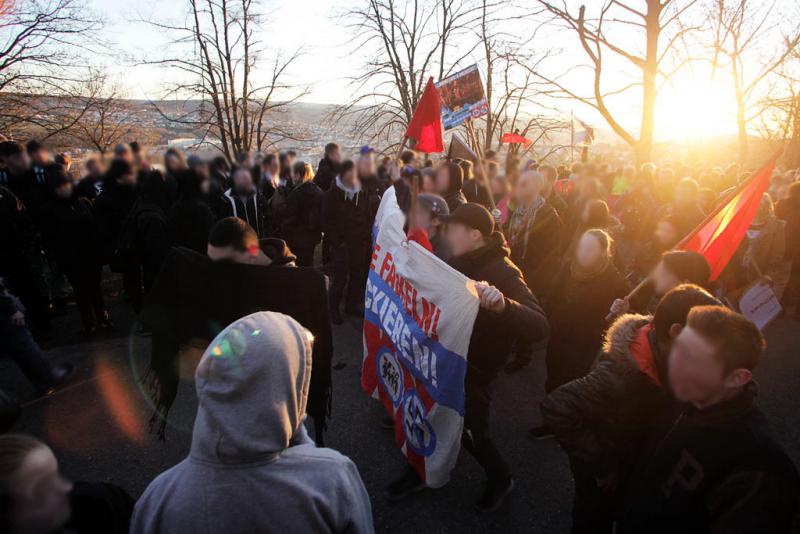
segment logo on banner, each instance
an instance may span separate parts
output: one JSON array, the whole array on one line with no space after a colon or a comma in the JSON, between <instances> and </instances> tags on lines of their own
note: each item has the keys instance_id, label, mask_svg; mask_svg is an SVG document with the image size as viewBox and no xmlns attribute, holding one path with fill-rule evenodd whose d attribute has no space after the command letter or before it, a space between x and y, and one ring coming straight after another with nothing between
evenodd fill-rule
<instances>
[{"instance_id":1,"label":"logo on banner","mask_svg":"<svg viewBox=\"0 0 800 534\"><path fill-rule=\"evenodd\" d=\"M395 407L400 405L404 388L403 379L403 374L400 366L392 352L388 349L380 352L378 356L379 375L380 381Z\"/></svg>"},{"instance_id":2,"label":"logo on banner","mask_svg":"<svg viewBox=\"0 0 800 534\"><path fill-rule=\"evenodd\" d=\"M436 445L436 436L431 425L426 416L424 404L418 394L413 390L408 390L405 395L403 414L404 419L403 423L407 445L418 454L424 456L429 456L434 452Z\"/></svg>"}]
</instances>

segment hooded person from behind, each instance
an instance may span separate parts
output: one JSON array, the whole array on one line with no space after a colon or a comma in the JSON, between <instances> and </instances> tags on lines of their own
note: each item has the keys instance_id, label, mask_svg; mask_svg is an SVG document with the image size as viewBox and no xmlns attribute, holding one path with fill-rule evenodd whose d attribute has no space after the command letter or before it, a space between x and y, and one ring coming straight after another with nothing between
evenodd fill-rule
<instances>
[{"instance_id":1,"label":"hooded person from behind","mask_svg":"<svg viewBox=\"0 0 800 534\"><path fill-rule=\"evenodd\" d=\"M304 420L311 372L313 339L308 331L288 316L272 312L258 312L235 321L215 338L204 353L195 375L199 404L189 457L154 479L137 503L130 533L171 532L327 532L372 533L373 529L370 501L355 465L346 457L331 449L315 447L305 431Z\"/></svg>"}]
</instances>

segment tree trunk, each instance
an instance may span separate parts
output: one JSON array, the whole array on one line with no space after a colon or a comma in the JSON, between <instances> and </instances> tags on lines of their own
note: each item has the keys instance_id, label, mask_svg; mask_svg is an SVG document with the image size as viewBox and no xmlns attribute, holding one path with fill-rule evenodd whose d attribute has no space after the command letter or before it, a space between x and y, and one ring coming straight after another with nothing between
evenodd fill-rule
<instances>
[{"instance_id":1,"label":"tree trunk","mask_svg":"<svg viewBox=\"0 0 800 534\"><path fill-rule=\"evenodd\" d=\"M635 147L637 165L649 162L651 158L655 123L656 86L656 80L658 69L658 43L660 35L660 14L662 7L659 0L648 0L648 10L646 18L646 54L642 69L643 77L642 111L639 140Z\"/></svg>"}]
</instances>

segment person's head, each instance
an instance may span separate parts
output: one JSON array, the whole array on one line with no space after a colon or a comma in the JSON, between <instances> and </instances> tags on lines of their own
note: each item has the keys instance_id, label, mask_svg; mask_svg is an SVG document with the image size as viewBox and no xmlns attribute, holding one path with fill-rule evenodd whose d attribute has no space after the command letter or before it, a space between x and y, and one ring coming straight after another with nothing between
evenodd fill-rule
<instances>
[{"instance_id":1,"label":"person's head","mask_svg":"<svg viewBox=\"0 0 800 534\"><path fill-rule=\"evenodd\" d=\"M72 160L68 153L58 153L54 158L54 162L64 170L65 172L69 173L72 165Z\"/></svg>"},{"instance_id":2,"label":"person's head","mask_svg":"<svg viewBox=\"0 0 800 534\"><path fill-rule=\"evenodd\" d=\"M147 152L141 144L137 142L130 143L130 148L134 165L140 169L149 169L150 165L148 159Z\"/></svg>"},{"instance_id":3,"label":"person's head","mask_svg":"<svg viewBox=\"0 0 800 534\"><path fill-rule=\"evenodd\" d=\"M672 345L668 367L670 388L678 401L692 404L698 408L704 408L734 397L752 380L753 372L765 349L765 341L759 329L747 318L725 307L708 305L695 307L689 312L686 325Z\"/></svg>"},{"instance_id":4,"label":"person's head","mask_svg":"<svg viewBox=\"0 0 800 534\"><path fill-rule=\"evenodd\" d=\"M437 193L443 196L460 190L463 184L463 170L459 164L451 162L443 162L436 170L435 184Z\"/></svg>"},{"instance_id":5,"label":"person's head","mask_svg":"<svg viewBox=\"0 0 800 534\"><path fill-rule=\"evenodd\" d=\"M400 158L402 166L408 166L419 167L419 161L416 152L412 150L404 150L401 154Z\"/></svg>"},{"instance_id":6,"label":"person's head","mask_svg":"<svg viewBox=\"0 0 800 534\"><path fill-rule=\"evenodd\" d=\"M211 228L208 239L207 254L212 261L230 261L245 264L258 264L261 253L257 233L244 221L236 217L228 217L220 220Z\"/></svg>"},{"instance_id":7,"label":"person's head","mask_svg":"<svg viewBox=\"0 0 800 534\"><path fill-rule=\"evenodd\" d=\"M133 167L131 163L123 159L113 159L106 173L105 179L111 181L115 182L120 185L132 187L136 185L136 175Z\"/></svg>"},{"instance_id":8,"label":"person's head","mask_svg":"<svg viewBox=\"0 0 800 534\"><path fill-rule=\"evenodd\" d=\"M491 180L495 178L499 175L500 171L500 165L495 161L487 161L485 165L489 180Z\"/></svg>"},{"instance_id":9,"label":"person's head","mask_svg":"<svg viewBox=\"0 0 800 534\"><path fill-rule=\"evenodd\" d=\"M119 160L124 161L130 164L133 164L133 155L129 145L124 143L120 143L114 146L113 153L113 160Z\"/></svg>"},{"instance_id":10,"label":"person's head","mask_svg":"<svg viewBox=\"0 0 800 534\"><path fill-rule=\"evenodd\" d=\"M487 150L484 154L484 157L487 162L492 162L497 163L497 152L494 150L489 149L491 150Z\"/></svg>"},{"instance_id":11,"label":"person's head","mask_svg":"<svg viewBox=\"0 0 800 534\"><path fill-rule=\"evenodd\" d=\"M514 189L514 197L517 203L522 206L527 206L540 195L544 185L544 180L542 175L537 171L530 170L523 173L519 176Z\"/></svg>"},{"instance_id":12,"label":"person's head","mask_svg":"<svg viewBox=\"0 0 800 534\"><path fill-rule=\"evenodd\" d=\"M17 142L11 141L0 142L0 160L11 173L16 175L20 175L26 172L30 169L31 163L30 159L23 145Z\"/></svg>"},{"instance_id":13,"label":"person's head","mask_svg":"<svg viewBox=\"0 0 800 534\"><path fill-rule=\"evenodd\" d=\"M608 233L601 229L594 228L584 232L578 242L575 252L575 263L582 271L592 271L606 264L610 260L613 241Z\"/></svg>"},{"instance_id":14,"label":"person's head","mask_svg":"<svg viewBox=\"0 0 800 534\"><path fill-rule=\"evenodd\" d=\"M659 295L664 295L673 288L681 284L692 284L703 287L708 284L711 274L710 266L707 261L701 254L691 251L668 251L663 254L659 262L654 269L651 276L655 293Z\"/></svg>"},{"instance_id":15,"label":"person's head","mask_svg":"<svg viewBox=\"0 0 800 534\"><path fill-rule=\"evenodd\" d=\"M186 170L187 167L185 158L183 152L175 148L170 148L166 150L164 157L164 166L167 172L174 175Z\"/></svg>"},{"instance_id":16,"label":"person's head","mask_svg":"<svg viewBox=\"0 0 800 534\"><path fill-rule=\"evenodd\" d=\"M0 435L0 531L12 533L19 532L23 533L46 534L59 531L69 519L71 512L69 497L73 485L59 474L57 460L48 446L33 437L19 434Z\"/></svg>"},{"instance_id":17,"label":"person's head","mask_svg":"<svg viewBox=\"0 0 800 534\"><path fill-rule=\"evenodd\" d=\"M582 215L582 222L585 228L592 228L607 229L609 226L610 213L608 205L605 201L598 199L594 199L586 202Z\"/></svg>"},{"instance_id":18,"label":"person's head","mask_svg":"<svg viewBox=\"0 0 800 534\"><path fill-rule=\"evenodd\" d=\"M764 193L762 197L757 211L752 221L751 225L757 226L765 223L774 218L774 206L772 201L768 194Z\"/></svg>"},{"instance_id":19,"label":"person's head","mask_svg":"<svg viewBox=\"0 0 800 534\"><path fill-rule=\"evenodd\" d=\"M210 170L212 173L225 175L230 171L230 166L227 159L223 156L218 156L211 160L210 166Z\"/></svg>"},{"instance_id":20,"label":"person's head","mask_svg":"<svg viewBox=\"0 0 800 534\"><path fill-rule=\"evenodd\" d=\"M288 169L291 169L296 160L297 154L294 150L289 150L282 153L285 158L285 160Z\"/></svg>"},{"instance_id":21,"label":"person's head","mask_svg":"<svg viewBox=\"0 0 800 534\"><path fill-rule=\"evenodd\" d=\"M684 178L680 180L675 188L674 201L675 205L680 207L687 206L691 206L697 204L699 187L698 183L693 178Z\"/></svg>"},{"instance_id":22,"label":"person's head","mask_svg":"<svg viewBox=\"0 0 800 534\"><path fill-rule=\"evenodd\" d=\"M336 143L331 142L325 146L324 151L325 158L334 163L341 163L341 153L339 145Z\"/></svg>"},{"instance_id":23,"label":"person's head","mask_svg":"<svg viewBox=\"0 0 800 534\"><path fill-rule=\"evenodd\" d=\"M358 160L357 159L358 174L361 179L373 176L376 174L376 165L374 153L374 150L368 146L365 146L361 148Z\"/></svg>"},{"instance_id":24,"label":"person's head","mask_svg":"<svg viewBox=\"0 0 800 534\"><path fill-rule=\"evenodd\" d=\"M206 177L210 176L210 171L208 163L204 159L197 155L192 155L187 158L187 168L197 174Z\"/></svg>"},{"instance_id":25,"label":"person's head","mask_svg":"<svg viewBox=\"0 0 800 534\"><path fill-rule=\"evenodd\" d=\"M708 187L703 187L698 190L697 197L698 204L704 213L709 213L714 209L717 199L717 195L714 190Z\"/></svg>"},{"instance_id":26,"label":"person's head","mask_svg":"<svg viewBox=\"0 0 800 534\"><path fill-rule=\"evenodd\" d=\"M557 180L558 176L556 169L552 165L544 164L539 166L538 170L542 175L545 181L551 185Z\"/></svg>"},{"instance_id":27,"label":"person's head","mask_svg":"<svg viewBox=\"0 0 800 534\"><path fill-rule=\"evenodd\" d=\"M421 170L421 192L426 193L436 193L436 171L432 168L426 167Z\"/></svg>"},{"instance_id":28,"label":"person's head","mask_svg":"<svg viewBox=\"0 0 800 534\"><path fill-rule=\"evenodd\" d=\"M50 155L48 150L42 143L37 140L32 140L27 143L26 148L28 154L34 165L45 166L50 163Z\"/></svg>"},{"instance_id":29,"label":"person's head","mask_svg":"<svg viewBox=\"0 0 800 534\"><path fill-rule=\"evenodd\" d=\"M458 163L462 170L463 180L466 181L475 178L474 171L474 165L472 161L466 160L462 160Z\"/></svg>"},{"instance_id":30,"label":"person's head","mask_svg":"<svg viewBox=\"0 0 800 534\"><path fill-rule=\"evenodd\" d=\"M89 177L96 180L101 178L104 172L102 164L98 157L91 157L86 160L85 166L87 173Z\"/></svg>"},{"instance_id":31,"label":"person's head","mask_svg":"<svg viewBox=\"0 0 800 534\"><path fill-rule=\"evenodd\" d=\"M720 305L722 303L701 287L693 284L681 284L668 291L660 300L653 315L652 323L654 328L656 341L663 355L667 355L673 341L678 335L686 324L687 317L691 309L697 306Z\"/></svg>"},{"instance_id":32,"label":"person's head","mask_svg":"<svg viewBox=\"0 0 800 534\"><path fill-rule=\"evenodd\" d=\"M449 209L444 199L439 195L427 193L423 193L418 196L416 208L416 221L417 225L428 233L429 237L433 237L438 234L443 223L442 218L450 214Z\"/></svg>"},{"instance_id":33,"label":"person's head","mask_svg":"<svg viewBox=\"0 0 800 534\"><path fill-rule=\"evenodd\" d=\"M248 151L241 151L235 155L235 162L238 167L245 167L249 169L253 167L253 159L252 154Z\"/></svg>"},{"instance_id":34,"label":"person's head","mask_svg":"<svg viewBox=\"0 0 800 534\"><path fill-rule=\"evenodd\" d=\"M667 215L658 221L654 232L654 236L660 248L665 250L673 247L679 241L682 236L683 223L680 217L676 215Z\"/></svg>"},{"instance_id":35,"label":"person's head","mask_svg":"<svg viewBox=\"0 0 800 534\"><path fill-rule=\"evenodd\" d=\"M64 200L71 198L73 193L73 183L71 177L63 169L59 169L52 172L48 179L48 185L56 198Z\"/></svg>"},{"instance_id":36,"label":"person's head","mask_svg":"<svg viewBox=\"0 0 800 534\"><path fill-rule=\"evenodd\" d=\"M280 160L276 152L269 152L264 155L264 157L262 165L265 171L269 173L272 177L278 177L280 174Z\"/></svg>"},{"instance_id":37,"label":"person's head","mask_svg":"<svg viewBox=\"0 0 800 534\"><path fill-rule=\"evenodd\" d=\"M493 196L497 199L501 199L510 193L511 187L506 177L504 176L494 176L491 181L491 187Z\"/></svg>"},{"instance_id":38,"label":"person's head","mask_svg":"<svg viewBox=\"0 0 800 534\"><path fill-rule=\"evenodd\" d=\"M340 178L343 184L347 185L349 187L354 187L358 182L358 177L355 164L352 160L344 160L341 164L339 172Z\"/></svg>"},{"instance_id":39,"label":"person's head","mask_svg":"<svg viewBox=\"0 0 800 534\"><path fill-rule=\"evenodd\" d=\"M468 203L458 207L448 217L442 217L447 225L446 237L450 245L454 256L460 256L483 247L494 231L494 220L491 214L482 205L475 203Z\"/></svg>"},{"instance_id":40,"label":"person's head","mask_svg":"<svg viewBox=\"0 0 800 534\"><path fill-rule=\"evenodd\" d=\"M232 183L232 187L235 193L242 194L248 194L255 191L255 184L254 184L250 167L236 167L232 172L231 177Z\"/></svg>"},{"instance_id":41,"label":"person's head","mask_svg":"<svg viewBox=\"0 0 800 534\"><path fill-rule=\"evenodd\" d=\"M296 161L292 167L292 177L294 185L299 185L311 180L314 178L312 166L308 163L301 161Z\"/></svg>"}]
</instances>

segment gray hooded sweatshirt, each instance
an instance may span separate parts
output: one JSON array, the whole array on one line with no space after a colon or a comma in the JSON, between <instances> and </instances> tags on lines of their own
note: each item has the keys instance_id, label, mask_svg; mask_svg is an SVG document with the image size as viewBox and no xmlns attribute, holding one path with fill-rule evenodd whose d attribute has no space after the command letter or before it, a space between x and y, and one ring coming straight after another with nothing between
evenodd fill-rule
<instances>
[{"instance_id":1,"label":"gray hooded sweatshirt","mask_svg":"<svg viewBox=\"0 0 800 534\"><path fill-rule=\"evenodd\" d=\"M199 403L189 457L153 480L136 505L131 528L132 534L147 533L237 534L242 533L374 533L369 498L356 467L348 458L331 449L314 447L303 426L311 369L311 334L292 318L275 312L259 312L233 322L215 338L205 352L196 371L196 387Z\"/></svg>"}]
</instances>

